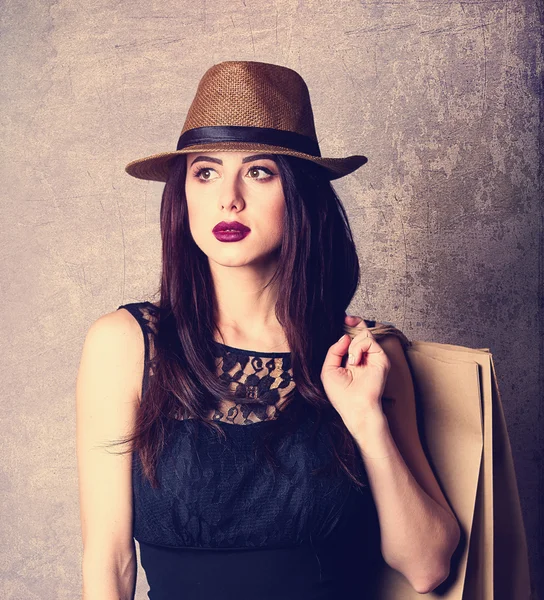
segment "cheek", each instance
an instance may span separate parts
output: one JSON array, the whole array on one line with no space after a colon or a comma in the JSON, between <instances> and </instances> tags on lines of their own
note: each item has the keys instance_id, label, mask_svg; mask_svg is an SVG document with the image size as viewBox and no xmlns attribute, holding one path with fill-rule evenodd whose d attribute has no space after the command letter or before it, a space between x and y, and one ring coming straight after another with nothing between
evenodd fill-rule
<instances>
[{"instance_id":1,"label":"cheek","mask_svg":"<svg viewBox=\"0 0 544 600\"><path fill-rule=\"evenodd\" d=\"M189 224L189 228L191 233L195 239L201 237L204 230L207 225L206 217L202 208L202 203L195 202L191 201L189 197L187 197L187 212Z\"/></svg>"},{"instance_id":2,"label":"cheek","mask_svg":"<svg viewBox=\"0 0 544 600\"><path fill-rule=\"evenodd\" d=\"M277 229L280 234L283 232L285 215L285 211L284 207L281 207L281 208L277 210L275 217L275 221Z\"/></svg>"},{"instance_id":3,"label":"cheek","mask_svg":"<svg viewBox=\"0 0 544 600\"><path fill-rule=\"evenodd\" d=\"M285 216L286 212L285 201L281 198L273 210L270 215L270 222L274 224L276 229L280 235L283 232Z\"/></svg>"}]
</instances>

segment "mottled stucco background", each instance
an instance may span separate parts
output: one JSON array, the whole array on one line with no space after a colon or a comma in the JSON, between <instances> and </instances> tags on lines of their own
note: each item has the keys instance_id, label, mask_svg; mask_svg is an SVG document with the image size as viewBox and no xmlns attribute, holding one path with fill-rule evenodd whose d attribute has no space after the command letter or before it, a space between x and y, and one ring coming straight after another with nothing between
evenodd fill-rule
<instances>
[{"instance_id":1,"label":"mottled stucco background","mask_svg":"<svg viewBox=\"0 0 544 600\"><path fill-rule=\"evenodd\" d=\"M173 149L200 76L214 63L235 59L275 62L299 70L310 87L321 148L326 157L364 152L370 159L365 167L335 184L350 216L360 254L363 278L351 312L395 323L410 338L490 348L494 356L513 451L529 545L535 589L544 594L540 563L544 560L542 435L543 353L543 256L539 120L541 84L541 10L537 1L505 0L430 1L258 0L127 2L71 0L20 2L6 0L1 11L2 232L0 269L3 310L0 594L4 600L69 599L80 597L80 539L75 448L75 380L84 336L92 321L123 303L150 298L158 282L159 250L158 212L162 185L133 179L124 173L124 164L147 154ZM137 599L146 597L145 574L139 570Z\"/></svg>"}]
</instances>

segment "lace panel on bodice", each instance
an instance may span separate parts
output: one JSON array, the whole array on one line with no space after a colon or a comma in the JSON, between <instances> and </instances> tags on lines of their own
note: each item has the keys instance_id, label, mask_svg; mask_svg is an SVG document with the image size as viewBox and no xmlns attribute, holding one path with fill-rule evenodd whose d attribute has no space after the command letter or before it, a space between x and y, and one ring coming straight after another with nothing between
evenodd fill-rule
<instances>
[{"instance_id":1,"label":"lace panel on bodice","mask_svg":"<svg viewBox=\"0 0 544 600\"><path fill-rule=\"evenodd\" d=\"M234 348L215 342L216 350L216 366L219 379L227 383L230 390L234 392L236 400L223 400L213 414L211 419L237 424L249 424L260 421L275 419L292 398L295 388L290 353L258 353Z\"/></svg>"}]
</instances>

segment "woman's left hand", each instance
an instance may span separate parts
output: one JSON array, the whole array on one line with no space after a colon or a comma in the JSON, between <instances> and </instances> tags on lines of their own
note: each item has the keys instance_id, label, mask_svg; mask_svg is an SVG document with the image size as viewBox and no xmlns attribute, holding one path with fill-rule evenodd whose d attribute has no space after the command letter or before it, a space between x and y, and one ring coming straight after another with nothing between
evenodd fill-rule
<instances>
[{"instance_id":1,"label":"woman's left hand","mask_svg":"<svg viewBox=\"0 0 544 600\"><path fill-rule=\"evenodd\" d=\"M390 366L389 359L368 328L364 320L353 316L346 316L346 325L355 326L358 332L352 340L347 334L330 347L325 358L321 374L321 380L328 398L342 418L349 431L356 432L372 415L383 414L381 400ZM353 357L353 364L344 360L346 353Z\"/></svg>"}]
</instances>

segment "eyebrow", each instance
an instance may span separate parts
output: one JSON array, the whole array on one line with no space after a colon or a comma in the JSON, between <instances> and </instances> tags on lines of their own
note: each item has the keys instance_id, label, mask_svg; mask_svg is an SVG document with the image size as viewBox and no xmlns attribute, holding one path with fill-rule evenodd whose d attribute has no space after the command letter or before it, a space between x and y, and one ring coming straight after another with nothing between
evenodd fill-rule
<instances>
[{"instance_id":1,"label":"eyebrow","mask_svg":"<svg viewBox=\"0 0 544 600\"><path fill-rule=\"evenodd\" d=\"M275 162L275 157L271 154L257 154L246 157L242 159L242 163L246 163L255 160L269 159ZM200 155L195 158L191 163L191 166L197 162L202 161L207 161L215 163L221 165L223 164L222 160L217 158L208 156Z\"/></svg>"}]
</instances>

